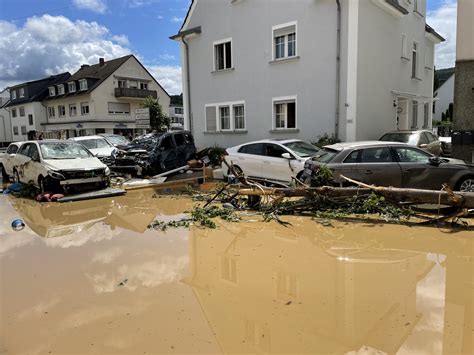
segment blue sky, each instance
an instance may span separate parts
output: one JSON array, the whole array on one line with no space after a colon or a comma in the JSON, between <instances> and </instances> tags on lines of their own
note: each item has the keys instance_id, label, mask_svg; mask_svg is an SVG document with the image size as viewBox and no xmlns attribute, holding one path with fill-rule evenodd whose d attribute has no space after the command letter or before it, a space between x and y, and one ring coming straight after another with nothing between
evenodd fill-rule
<instances>
[{"instance_id":1,"label":"blue sky","mask_svg":"<svg viewBox=\"0 0 474 355\"><path fill-rule=\"evenodd\" d=\"M178 32L191 0L0 0L0 79L0 89L8 85L61 71L75 71L82 63L94 64L102 55L108 59L130 53L137 55L140 59L170 93L174 94L181 91L180 50L178 43L169 40L169 36ZM450 43L440 47L442 58L437 62L438 67L447 67L454 60L452 39L455 34L453 23L453 8L455 12L455 0L427 0L428 14L428 22L446 36L450 36Z\"/></svg>"}]
</instances>

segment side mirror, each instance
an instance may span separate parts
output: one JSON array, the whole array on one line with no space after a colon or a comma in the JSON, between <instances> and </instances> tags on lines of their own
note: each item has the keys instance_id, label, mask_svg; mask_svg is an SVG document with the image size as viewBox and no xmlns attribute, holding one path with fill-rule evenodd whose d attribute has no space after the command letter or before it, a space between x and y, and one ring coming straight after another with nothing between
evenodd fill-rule
<instances>
[{"instance_id":1,"label":"side mirror","mask_svg":"<svg viewBox=\"0 0 474 355\"><path fill-rule=\"evenodd\" d=\"M437 166L439 166L442 162L440 158L438 157L432 156L434 157L430 157L429 160L430 164Z\"/></svg>"},{"instance_id":2,"label":"side mirror","mask_svg":"<svg viewBox=\"0 0 474 355\"><path fill-rule=\"evenodd\" d=\"M292 155L291 157L290 153L284 153L280 156L283 156L281 157L289 160L292 159Z\"/></svg>"}]
</instances>

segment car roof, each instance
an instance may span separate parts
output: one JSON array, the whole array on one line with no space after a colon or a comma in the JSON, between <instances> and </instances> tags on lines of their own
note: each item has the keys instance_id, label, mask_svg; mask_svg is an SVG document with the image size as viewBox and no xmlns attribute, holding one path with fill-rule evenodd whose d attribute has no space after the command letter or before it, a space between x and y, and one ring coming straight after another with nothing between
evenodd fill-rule
<instances>
[{"instance_id":1,"label":"car roof","mask_svg":"<svg viewBox=\"0 0 474 355\"><path fill-rule=\"evenodd\" d=\"M427 130L396 130L398 131L393 131L385 133L384 135L389 134L395 134L399 133L410 134L416 133L427 132L432 133L431 131Z\"/></svg>"},{"instance_id":2,"label":"car roof","mask_svg":"<svg viewBox=\"0 0 474 355\"><path fill-rule=\"evenodd\" d=\"M91 135L93 136L85 136L69 138L71 139L69 140L78 141L92 139L103 139L104 137L96 135Z\"/></svg>"},{"instance_id":3,"label":"car roof","mask_svg":"<svg viewBox=\"0 0 474 355\"><path fill-rule=\"evenodd\" d=\"M240 147L246 145L262 143L268 143L285 144L293 142L303 141L299 139L263 139L261 140L253 141L241 144L235 147Z\"/></svg>"},{"instance_id":4,"label":"car roof","mask_svg":"<svg viewBox=\"0 0 474 355\"><path fill-rule=\"evenodd\" d=\"M361 148L367 147L386 146L409 146L408 144L404 143L396 142L374 141L363 141L359 142L350 142L338 143L331 145L324 146L324 148L332 149L334 150L341 151L346 149Z\"/></svg>"}]
</instances>

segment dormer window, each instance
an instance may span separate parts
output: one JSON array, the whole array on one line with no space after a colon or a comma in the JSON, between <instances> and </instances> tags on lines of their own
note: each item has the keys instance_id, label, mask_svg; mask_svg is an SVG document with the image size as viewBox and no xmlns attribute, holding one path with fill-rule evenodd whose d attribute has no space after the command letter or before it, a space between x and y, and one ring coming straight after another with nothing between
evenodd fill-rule
<instances>
[{"instance_id":1,"label":"dormer window","mask_svg":"<svg viewBox=\"0 0 474 355\"><path fill-rule=\"evenodd\" d=\"M87 80L83 79L79 81L80 91L87 90Z\"/></svg>"},{"instance_id":2,"label":"dormer window","mask_svg":"<svg viewBox=\"0 0 474 355\"><path fill-rule=\"evenodd\" d=\"M19 91L19 96L20 98L24 98L25 96L25 90L24 88L20 88Z\"/></svg>"},{"instance_id":3,"label":"dormer window","mask_svg":"<svg viewBox=\"0 0 474 355\"><path fill-rule=\"evenodd\" d=\"M54 97L56 93L54 85L53 87L49 87L49 95L50 97Z\"/></svg>"},{"instance_id":4,"label":"dormer window","mask_svg":"<svg viewBox=\"0 0 474 355\"><path fill-rule=\"evenodd\" d=\"M11 93L11 99L14 100L17 98L16 91L17 90L12 90Z\"/></svg>"},{"instance_id":5,"label":"dormer window","mask_svg":"<svg viewBox=\"0 0 474 355\"><path fill-rule=\"evenodd\" d=\"M68 92L70 93L74 93L76 90L76 83L74 82L69 82L68 85Z\"/></svg>"},{"instance_id":6,"label":"dormer window","mask_svg":"<svg viewBox=\"0 0 474 355\"><path fill-rule=\"evenodd\" d=\"M58 95L64 95L65 91L64 85L62 84L57 86L58 90Z\"/></svg>"}]
</instances>

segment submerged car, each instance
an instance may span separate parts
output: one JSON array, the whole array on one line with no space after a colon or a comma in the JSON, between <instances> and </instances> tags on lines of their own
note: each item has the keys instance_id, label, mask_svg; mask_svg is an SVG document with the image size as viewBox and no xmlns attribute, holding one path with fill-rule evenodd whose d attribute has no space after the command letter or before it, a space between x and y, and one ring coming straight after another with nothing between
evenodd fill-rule
<instances>
[{"instance_id":1,"label":"submerged car","mask_svg":"<svg viewBox=\"0 0 474 355\"><path fill-rule=\"evenodd\" d=\"M70 139L79 143L86 147L89 151L102 161L105 165L112 165L113 161L112 154L116 148L111 144L103 137L99 136L85 136L81 137L70 138Z\"/></svg>"},{"instance_id":2,"label":"submerged car","mask_svg":"<svg viewBox=\"0 0 474 355\"><path fill-rule=\"evenodd\" d=\"M79 191L99 189L107 187L109 184L110 169L81 144L71 141L49 140L43 140L41 141L32 141L24 142L16 154L12 162L14 180L23 183L31 183L39 188L43 192L49 191L70 193L74 191Z\"/></svg>"},{"instance_id":3,"label":"submerged car","mask_svg":"<svg viewBox=\"0 0 474 355\"><path fill-rule=\"evenodd\" d=\"M187 131L181 131L177 132L157 133L149 134L136 138L127 146L115 152L114 157L115 164L112 169L122 171L126 171L140 175L151 175L166 172L186 165L188 161L194 158L196 153L193 136Z\"/></svg>"},{"instance_id":4,"label":"submerged car","mask_svg":"<svg viewBox=\"0 0 474 355\"><path fill-rule=\"evenodd\" d=\"M5 153L2 158L1 162L2 168L2 177L4 181L9 181L10 177L14 176L13 175L13 161L16 154L18 150L24 142L14 142L9 145Z\"/></svg>"},{"instance_id":5,"label":"submerged car","mask_svg":"<svg viewBox=\"0 0 474 355\"><path fill-rule=\"evenodd\" d=\"M414 131L406 130L396 131L387 133L382 136L378 141L391 142L396 142L405 143L409 145L415 146L428 152L434 155L439 156L443 153L442 144L437 136L431 132L427 130L418 130Z\"/></svg>"},{"instance_id":6,"label":"submerged car","mask_svg":"<svg viewBox=\"0 0 474 355\"><path fill-rule=\"evenodd\" d=\"M292 177L301 178L306 160L319 153L321 149L311 144L300 140L292 139L286 140L270 139L251 142L226 149L226 153L225 160L230 166L231 162L237 172L243 172L247 177L261 179L276 182L290 182ZM223 170L229 175L228 167L223 165Z\"/></svg>"},{"instance_id":7,"label":"submerged car","mask_svg":"<svg viewBox=\"0 0 474 355\"><path fill-rule=\"evenodd\" d=\"M348 184L340 175L362 182L374 185L421 189L439 190L447 183L451 189L461 191L474 192L474 165L460 160L445 158L440 158L430 154L423 150L403 143L374 141L376 142L367 142L342 143L326 146L315 156L306 161L303 180L310 185L312 179L319 170L320 165L324 165L333 171L335 185L342 185Z\"/></svg>"}]
</instances>

